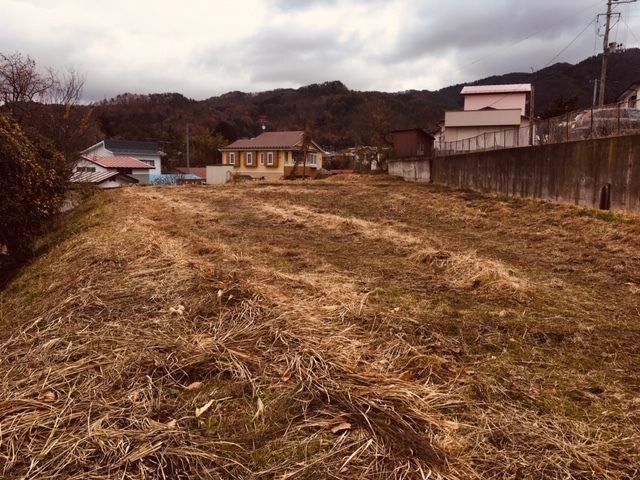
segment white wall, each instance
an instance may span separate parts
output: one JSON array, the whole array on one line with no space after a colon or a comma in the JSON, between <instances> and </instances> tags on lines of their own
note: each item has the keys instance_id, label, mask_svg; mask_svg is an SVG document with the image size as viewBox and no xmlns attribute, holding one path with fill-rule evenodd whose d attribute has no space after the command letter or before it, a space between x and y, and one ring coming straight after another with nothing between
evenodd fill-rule
<instances>
[{"instance_id":1,"label":"white wall","mask_svg":"<svg viewBox=\"0 0 640 480\"><path fill-rule=\"evenodd\" d=\"M77 171L77 167L94 167L96 172L104 172L108 171L108 169L87 160L81 159L80 160L76 162L74 169L75 170Z\"/></svg>"},{"instance_id":2,"label":"white wall","mask_svg":"<svg viewBox=\"0 0 640 480\"><path fill-rule=\"evenodd\" d=\"M161 160L159 156L139 154L130 154L126 156L128 156L142 161L146 160L150 160L154 161L154 168L149 170L148 173L150 176L157 175L161 175Z\"/></svg>"},{"instance_id":3,"label":"white wall","mask_svg":"<svg viewBox=\"0 0 640 480\"><path fill-rule=\"evenodd\" d=\"M430 160L423 158L417 157L410 159L389 159L388 164L388 174L401 177L407 181L426 182L431 182L431 164Z\"/></svg>"},{"instance_id":4,"label":"white wall","mask_svg":"<svg viewBox=\"0 0 640 480\"><path fill-rule=\"evenodd\" d=\"M217 165L213 166L206 166L206 184L224 184L232 178L234 169L233 165Z\"/></svg>"},{"instance_id":5,"label":"white wall","mask_svg":"<svg viewBox=\"0 0 640 480\"><path fill-rule=\"evenodd\" d=\"M521 115L525 115L526 101L526 93L488 93L486 94L481 94L465 95L464 104L464 111L471 111L478 110L489 107L497 110L517 109L521 109Z\"/></svg>"}]
</instances>

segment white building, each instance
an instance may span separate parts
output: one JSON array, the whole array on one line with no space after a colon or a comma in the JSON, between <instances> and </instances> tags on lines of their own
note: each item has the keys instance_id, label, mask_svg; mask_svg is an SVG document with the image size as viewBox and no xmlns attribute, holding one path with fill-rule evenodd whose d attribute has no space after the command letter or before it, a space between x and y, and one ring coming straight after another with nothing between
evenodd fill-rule
<instances>
[{"instance_id":1,"label":"white building","mask_svg":"<svg viewBox=\"0 0 640 480\"><path fill-rule=\"evenodd\" d=\"M131 157L109 156L89 156L83 155L76 161L70 181L74 183L90 183L105 188L114 188L124 186L130 186L140 183L149 184L149 173L151 166L144 162Z\"/></svg>"},{"instance_id":2,"label":"white building","mask_svg":"<svg viewBox=\"0 0 640 480\"><path fill-rule=\"evenodd\" d=\"M531 91L531 84L466 86L460 92L464 97L464 111L445 111L444 127L440 135L440 139L436 147L442 150L466 150L465 145L477 144L478 149L491 147L493 142L504 147L524 146L528 144L530 119L526 116L526 109L529 102Z\"/></svg>"},{"instance_id":3,"label":"white building","mask_svg":"<svg viewBox=\"0 0 640 480\"><path fill-rule=\"evenodd\" d=\"M125 141L119 140L104 140L96 144L81 152L81 155L85 157L105 157L109 156L130 157L138 160L146 164L151 168L139 178L134 174L132 175L144 184L152 182L156 176L161 175L161 167L162 157L166 154L159 149L158 143L154 142Z\"/></svg>"}]
</instances>

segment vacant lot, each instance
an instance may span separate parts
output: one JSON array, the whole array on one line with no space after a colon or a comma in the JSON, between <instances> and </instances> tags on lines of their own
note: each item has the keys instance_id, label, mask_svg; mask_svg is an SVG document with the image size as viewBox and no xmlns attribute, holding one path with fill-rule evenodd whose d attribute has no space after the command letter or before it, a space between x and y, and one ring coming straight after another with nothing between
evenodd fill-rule
<instances>
[{"instance_id":1,"label":"vacant lot","mask_svg":"<svg viewBox=\"0 0 640 480\"><path fill-rule=\"evenodd\" d=\"M220 187L134 188L99 194L70 214L61 230L44 241L41 256L0 295L0 468L5 478L225 478L481 479L496 478L631 479L640 476L640 217L400 182L386 177L345 178L314 182L238 184Z\"/></svg>"}]
</instances>

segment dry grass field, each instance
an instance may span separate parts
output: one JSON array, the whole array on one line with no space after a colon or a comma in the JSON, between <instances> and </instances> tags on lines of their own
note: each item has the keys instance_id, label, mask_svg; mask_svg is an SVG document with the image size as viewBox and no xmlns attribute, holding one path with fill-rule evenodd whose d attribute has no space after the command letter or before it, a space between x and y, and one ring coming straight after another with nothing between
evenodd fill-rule
<instances>
[{"instance_id":1,"label":"dry grass field","mask_svg":"<svg viewBox=\"0 0 640 480\"><path fill-rule=\"evenodd\" d=\"M0 476L9 479L558 479L632 479L640 476L640 217L408 183L385 177L345 177L315 182L249 183L216 187L149 187L99 193L69 214L60 230L43 241L41 255L0 294Z\"/></svg>"}]
</instances>

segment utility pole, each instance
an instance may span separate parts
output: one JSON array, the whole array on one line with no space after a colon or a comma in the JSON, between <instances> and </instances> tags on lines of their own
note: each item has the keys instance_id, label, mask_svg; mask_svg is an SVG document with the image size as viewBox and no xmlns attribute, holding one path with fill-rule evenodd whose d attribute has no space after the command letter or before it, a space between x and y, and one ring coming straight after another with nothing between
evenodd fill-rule
<instances>
[{"instance_id":1,"label":"utility pole","mask_svg":"<svg viewBox=\"0 0 640 480\"><path fill-rule=\"evenodd\" d=\"M601 106L604 104L605 89L607 68L607 63L609 51L609 34L611 26L612 8L613 1L617 4L634 2L638 0L607 0L607 5L606 22L604 35L603 50L602 64L599 90L598 105Z\"/></svg>"},{"instance_id":2,"label":"utility pole","mask_svg":"<svg viewBox=\"0 0 640 480\"><path fill-rule=\"evenodd\" d=\"M187 170L187 174L190 174L190 150L189 129L189 125L187 122L186 127L186 152Z\"/></svg>"},{"instance_id":3,"label":"utility pole","mask_svg":"<svg viewBox=\"0 0 640 480\"><path fill-rule=\"evenodd\" d=\"M609 36L610 24L612 5L612 0L608 0L607 3L606 24L605 29L603 47L603 52L601 72L598 105L601 106L604 104L604 98L606 78L607 68L607 64L609 49Z\"/></svg>"},{"instance_id":4,"label":"utility pole","mask_svg":"<svg viewBox=\"0 0 640 480\"><path fill-rule=\"evenodd\" d=\"M530 132L529 145L534 145L535 133L534 131L535 127L535 113L534 109L535 101L535 88L532 84L530 95L530 109L529 113L530 121Z\"/></svg>"}]
</instances>

